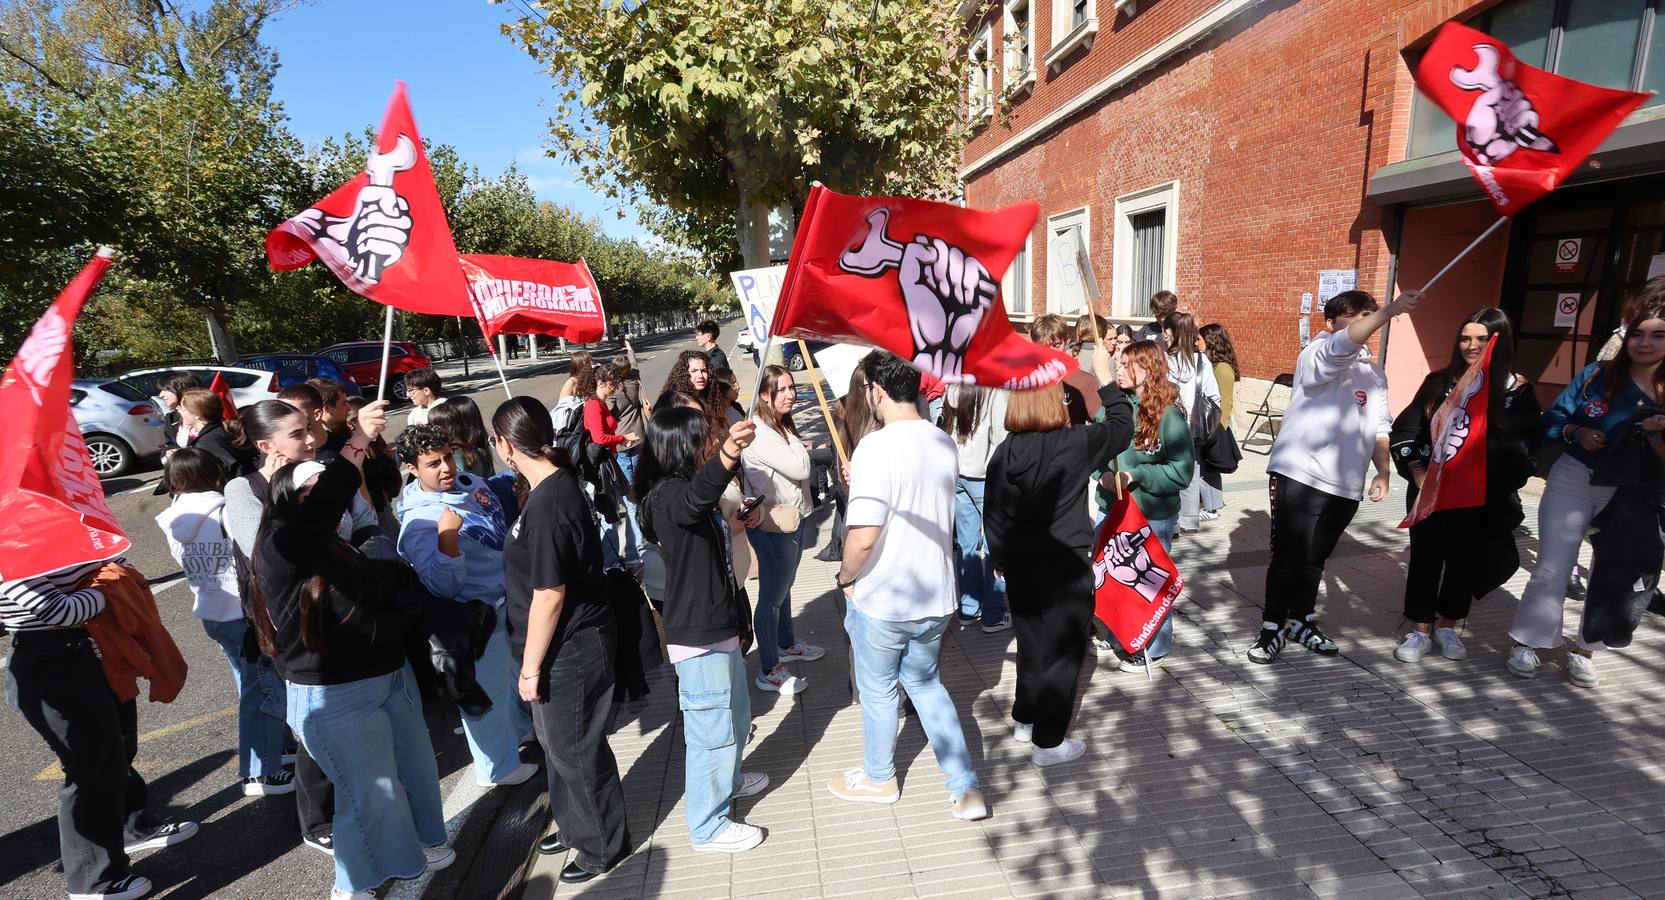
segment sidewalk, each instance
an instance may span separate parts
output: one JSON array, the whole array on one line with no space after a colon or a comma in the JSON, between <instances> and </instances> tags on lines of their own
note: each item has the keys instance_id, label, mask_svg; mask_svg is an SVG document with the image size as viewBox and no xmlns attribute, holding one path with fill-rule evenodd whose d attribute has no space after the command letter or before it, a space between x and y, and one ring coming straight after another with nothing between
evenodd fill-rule
<instances>
[{"instance_id":1,"label":"sidewalk","mask_svg":"<svg viewBox=\"0 0 1665 900\"><path fill-rule=\"evenodd\" d=\"M820 515L793 594L798 634L829 651L822 661L794 666L812 685L795 700L753 692L755 729L746 768L768 772L771 788L737 807L741 817L770 831L762 848L733 858L691 851L681 802L683 747L672 672L660 670L649 697L627 708L611 741L622 771L636 853L608 876L575 888L556 881L565 858L535 858L524 896L605 898L1041 896L1054 897L1665 897L1665 714L1659 617L1649 616L1630 649L1600 654L1601 688L1574 688L1554 652L1535 681L1505 674L1508 619L1535 557L1536 539L1522 536L1525 567L1506 588L1477 603L1466 636L1472 655L1461 663L1432 656L1415 667L1393 661L1403 586L1402 482L1380 506L1366 503L1327 570L1320 610L1344 653L1325 659L1293 647L1273 666L1252 665L1243 654L1258 624L1269 525L1263 456L1251 455L1226 483L1228 509L1195 538L1179 538L1174 553L1189 581L1179 612L1176 653L1151 683L1088 657L1073 734L1090 742L1083 760L1042 772L1010 738L1006 723L1015 678L1013 636L955 627L942 648L943 680L956 700L993 817L975 824L950 818L944 784L916 721L904 720L897 757L904 797L893 807L845 803L827 794L827 781L862 761L861 720L846 683L849 655L834 603L833 565L814 561L831 521ZM1568 629L1575 628L1579 604L1569 603Z\"/></svg>"}]
</instances>

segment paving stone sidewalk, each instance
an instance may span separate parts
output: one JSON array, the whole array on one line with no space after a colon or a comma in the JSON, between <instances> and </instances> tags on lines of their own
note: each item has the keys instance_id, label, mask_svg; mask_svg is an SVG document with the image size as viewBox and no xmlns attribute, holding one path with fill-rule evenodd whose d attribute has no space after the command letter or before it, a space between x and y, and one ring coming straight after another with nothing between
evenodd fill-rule
<instances>
[{"instance_id":1,"label":"paving stone sidewalk","mask_svg":"<svg viewBox=\"0 0 1665 900\"><path fill-rule=\"evenodd\" d=\"M896 756L904 795L894 807L844 803L827 794L826 782L862 760L861 719L846 682L849 657L833 589L834 568L807 553L792 595L798 634L828 650L826 659L794 667L812 686L795 700L752 692L756 730L746 768L768 772L772 787L738 807L741 817L770 831L763 847L736 857L691 852L681 800L683 748L672 671L658 673L651 696L627 709L611 742L620 762L637 852L610 875L574 889L555 882L564 859L536 859L524 896L651 898L885 897L1665 897L1665 716L1661 619L1650 614L1630 649L1601 653L1599 689L1571 686L1557 651L1533 681L1505 674L1508 620L1536 553L1536 539L1522 532L1523 569L1509 585L1478 603L1467 626L1468 660L1398 664L1391 655L1399 633L1405 547L1402 495L1362 510L1326 573L1320 610L1343 655L1325 659L1293 647L1275 666L1255 666L1242 655L1258 626L1268 524L1263 457L1251 455L1228 482L1225 517L1175 544L1175 556L1190 581L1179 611L1176 652L1151 681L1087 660L1073 733L1090 744L1084 759L1042 772L1006 729L1015 676L1015 638L954 627L942 648L943 679L955 699L993 816L976 824L950 818L944 784L916 721L905 719ZM814 519L817 550L831 522ZM1569 602L1567 630L1575 629L1580 604ZM1528 497L1528 528L1535 523L1535 497Z\"/></svg>"}]
</instances>

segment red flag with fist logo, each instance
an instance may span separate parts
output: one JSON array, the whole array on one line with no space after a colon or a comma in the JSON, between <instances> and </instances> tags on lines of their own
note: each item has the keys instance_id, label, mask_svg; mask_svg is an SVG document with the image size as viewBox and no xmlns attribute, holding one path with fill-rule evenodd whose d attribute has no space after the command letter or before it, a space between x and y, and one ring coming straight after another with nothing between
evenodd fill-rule
<instances>
[{"instance_id":1,"label":"red flag with fist logo","mask_svg":"<svg viewBox=\"0 0 1665 900\"><path fill-rule=\"evenodd\" d=\"M82 564L111 559L131 546L105 501L103 489L70 406L74 368L71 332L81 308L112 262L113 252L102 249L63 291L30 332L0 380L0 420L7 424L7 438L0 452L0 580L17 581Z\"/></svg>"},{"instance_id":2,"label":"red flag with fist logo","mask_svg":"<svg viewBox=\"0 0 1665 900\"><path fill-rule=\"evenodd\" d=\"M598 341L605 333L606 319L599 288L582 257L574 265L555 261L486 255L463 255L461 259L478 319L489 341L501 333L549 335L580 343Z\"/></svg>"},{"instance_id":3,"label":"red flag with fist logo","mask_svg":"<svg viewBox=\"0 0 1665 900\"><path fill-rule=\"evenodd\" d=\"M1037 388L1058 382L1077 367L1072 356L1031 343L1015 333L998 298L1000 280L1032 231L1039 209L1033 201L989 211L909 198L845 196L815 185L806 201L769 334L882 347L946 383L976 384L1012 390Z\"/></svg>"},{"instance_id":4,"label":"red flag with fist logo","mask_svg":"<svg viewBox=\"0 0 1665 900\"><path fill-rule=\"evenodd\" d=\"M1417 87L1458 123L1457 142L1464 160L1499 213L1510 217L1557 186L1573 172L1649 94L1608 89L1572 80L1520 62L1506 44L1477 30L1448 22L1422 57L1415 74Z\"/></svg>"},{"instance_id":5,"label":"red flag with fist logo","mask_svg":"<svg viewBox=\"0 0 1665 900\"><path fill-rule=\"evenodd\" d=\"M1093 554L1095 614L1128 653L1138 653L1146 647L1168 615L1184 587L1184 580L1151 528L1130 491L1125 491L1112 505L1095 538Z\"/></svg>"},{"instance_id":6,"label":"red flag with fist logo","mask_svg":"<svg viewBox=\"0 0 1665 900\"><path fill-rule=\"evenodd\" d=\"M1435 412L1430 423L1430 444L1428 468L1414 506L1399 527L1409 528L1438 510L1482 507L1486 500L1486 444L1489 401L1491 392L1488 385L1492 355L1498 337L1494 333L1482 354L1461 377Z\"/></svg>"},{"instance_id":7,"label":"red flag with fist logo","mask_svg":"<svg viewBox=\"0 0 1665 900\"><path fill-rule=\"evenodd\" d=\"M454 242L423 146L406 99L405 84L399 82L362 173L314 205L271 231L266 237L266 254L273 269L292 270L319 259L352 291L380 303L421 314L473 316Z\"/></svg>"}]
</instances>

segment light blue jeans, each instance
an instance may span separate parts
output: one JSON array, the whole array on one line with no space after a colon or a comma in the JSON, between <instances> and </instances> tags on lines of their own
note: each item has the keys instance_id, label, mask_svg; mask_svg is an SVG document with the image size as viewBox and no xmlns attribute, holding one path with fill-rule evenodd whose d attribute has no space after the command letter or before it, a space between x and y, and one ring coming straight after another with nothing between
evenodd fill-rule
<instances>
[{"instance_id":1,"label":"light blue jeans","mask_svg":"<svg viewBox=\"0 0 1665 900\"><path fill-rule=\"evenodd\" d=\"M1167 656L1172 650L1174 627L1174 614L1172 610L1144 649L1148 658L1157 659ZM1161 520L1147 520L1152 531L1165 551L1172 552L1172 542L1179 516L1176 516Z\"/></svg>"},{"instance_id":2,"label":"light blue jeans","mask_svg":"<svg viewBox=\"0 0 1665 900\"><path fill-rule=\"evenodd\" d=\"M802 556L802 537L804 529L801 522L799 530L791 534L766 532L760 529L749 529L747 534L758 561L759 579L758 599L754 613L754 632L756 636L761 671L766 674L779 663L779 650L790 647L797 641L792 618L790 593Z\"/></svg>"},{"instance_id":3,"label":"light blue jeans","mask_svg":"<svg viewBox=\"0 0 1665 900\"><path fill-rule=\"evenodd\" d=\"M1204 485L1201 475L1200 465L1194 463L1192 480L1180 493L1181 504L1177 522L1178 527L1186 531L1194 531L1200 527L1200 511L1202 507L1200 496Z\"/></svg>"},{"instance_id":4,"label":"light blue jeans","mask_svg":"<svg viewBox=\"0 0 1665 900\"><path fill-rule=\"evenodd\" d=\"M985 624L994 624L1003 620L1007 610L1003 587L996 583L992 564L986 555L986 543L983 530L985 483L983 479L959 477L956 482L955 541L957 552L957 571L960 594L959 615L966 620L978 618Z\"/></svg>"},{"instance_id":5,"label":"light blue jeans","mask_svg":"<svg viewBox=\"0 0 1665 900\"><path fill-rule=\"evenodd\" d=\"M507 634L507 615L500 604L497 609L497 623L481 657L475 664L476 681L492 701L492 707L480 716L461 715L463 728L473 760L477 779L492 782L503 780L521 764L519 749L521 739L532 731L530 715L518 692L519 665L512 657Z\"/></svg>"},{"instance_id":6,"label":"light blue jeans","mask_svg":"<svg viewBox=\"0 0 1665 900\"><path fill-rule=\"evenodd\" d=\"M1200 484L1199 493L1199 504L1202 511L1217 512L1225 507L1225 501L1222 488L1216 487L1205 480L1199 479Z\"/></svg>"},{"instance_id":7,"label":"light blue jeans","mask_svg":"<svg viewBox=\"0 0 1665 900\"><path fill-rule=\"evenodd\" d=\"M676 663L679 706L682 712L686 750L684 795L691 843L698 846L717 838L730 822L733 795L740 785L743 750L750 731L751 711L743 655L737 650L713 651Z\"/></svg>"},{"instance_id":8,"label":"light blue jeans","mask_svg":"<svg viewBox=\"0 0 1665 900\"><path fill-rule=\"evenodd\" d=\"M948 623L948 616L901 622L886 621L863 615L852 602L846 612L845 627L850 639L863 718L865 775L873 782L882 783L895 777L894 753L898 734L898 682L905 687L946 780L949 794L956 797L979 786L957 711L939 676L939 648Z\"/></svg>"},{"instance_id":9,"label":"light blue jeans","mask_svg":"<svg viewBox=\"0 0 1665 900\"><path fill-rule=\"evenodd\" d=\"M288 685L288 723L333 784L335 796L334 841L335 886L345 892L370 891L392 878L414 878L427 869L423 846L440 846L447 840L436 761L414 676L408 664L398 671L338 685Z\"/></svg>"},{"instance_id":10,"label":"light blue jeans","mask_svg":"<svg viewBox=\"0 0 1665 900\"><path fill-rule=\"evenodd\" d=\"M230 665L238 697L239 773L243 779L264 777L278 773L281 768L288 727L286 723L286 691L284 683L273 667L269 658L262 654L252 663L242 653L248 625L246 619L239 618L223 622L203 621L204 630L221 648Z\"/></svg>"}]
</instances>

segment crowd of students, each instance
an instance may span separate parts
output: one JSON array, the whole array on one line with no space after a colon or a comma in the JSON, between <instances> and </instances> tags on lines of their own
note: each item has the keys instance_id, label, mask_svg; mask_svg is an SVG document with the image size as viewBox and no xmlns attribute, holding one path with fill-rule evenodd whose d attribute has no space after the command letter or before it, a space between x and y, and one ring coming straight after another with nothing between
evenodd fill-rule
<instances>
[{"instance_id":1,"label":"crowd of students","mask_svg":"<svg viewBox=\"0 0 1665 900\"><path fill-rule=\"evenodd\" d=\"M1039 316L1029 336L1085 361L1059 385L1017 393L940 383L879 350L860 361L832 425L851 455L844 465L799 432L793 373L767 365L750 414L707 322L649 403L632 348L611 362L578 351L557 397L508 399L487 419L467 396L447 396L432 369L405 376L414 406L396 442L386 442L387 403L350 402L338 384L315 380L227 416L219 397L183 375L163 380L160 399L172 410L163 480L172 503L156 520L187 577L195 615L226 657L238 703L238 777L250 797L296 793L301 839L334 858L333 897L351 897L449 865L435 759L423 714L424 696L455 701L480 785L518 785L538 773L520 754L527 739L540 745L555 824L538 849L573 854L560 879L576 884L606 873L631 851L622 784L607 738L618 699L642 691L641 671L674 665L686 750L684 798L695 850L742 853L765 839L733 806L769 783L743 766L754 689L791 697L811 687L797 669L825 655L794 629L791 596L816 509L829 499L836 510L821 557L841 560L837 580L863 718L864 760L826 786L836 798L880 804L900 799L893 756L904 691L944 773L953 817L988 816L956 707L938 674L941 643L953 625L1015 635L1017 678L1009 725L1038 767L1076 760L1087 748L1068 734L1080 670L1089 650L1136 674L1167 664L1176 652L1172 615L1142 651L1128 654L1093 620L1094 529L1128 491L1160 544L1184 565L1183 538L1220 516L1234 445L1230 433L1237 355L1223 326L1201 326L1168 291L1152 298L1153 321L1135 331L1099 320ZM1317 616L1322 570L1363 499L1385 500L1394 466L1416 493L1465 432L1435 429L1435 412L1490 345L1484 504L1437 512L1411 527L1400 661L1466 657L1461 630L1473 603L1518 571L1519 490L1536 471L1540 443L1561 443L1539 507L1537 566L1515 612L1508 672L1532 678L1543 650L1562 645L1561 613L1582 539L1600 526L1580 632L1566 663L1573 684L1596 686L1595 651L1627 644L1659 580L1665 413L1665 277L1630 297L1616 353L1584 370L1543 413L1532 385L1515 371L1511 324L1498 309L1481 308L1459 325L1451 355L1394 419L1369 338L1421 299L1411 291L1383 306L1361 290L1335 295L1323 308L1327 328L1297 358L1291 395L1268 460L1272 529L1262 618L1246 656L1270 664L1291 644L1328 656L1341 650ZM138 898L150 885L129 871L128 854L189 839L196 825L155 821L136 770L136 704L107 687L86 623L113 605L131 571L119 560L0 586L0 619L15 636L8 675L12 700L64 763L58 822L71 897ZM755 558L756 596L745 588Z\"/></svg>"}]
</instances>

